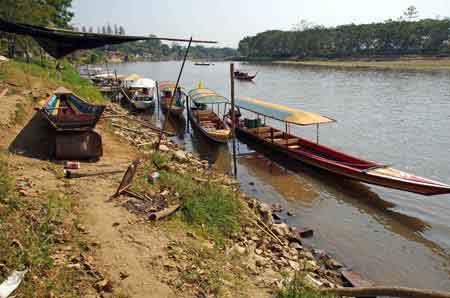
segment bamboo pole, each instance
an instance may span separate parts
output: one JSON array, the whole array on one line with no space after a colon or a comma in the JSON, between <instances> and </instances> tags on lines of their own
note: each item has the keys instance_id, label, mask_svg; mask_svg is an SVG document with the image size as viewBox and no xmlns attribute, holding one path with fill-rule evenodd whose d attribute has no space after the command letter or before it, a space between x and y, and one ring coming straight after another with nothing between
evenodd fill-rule
<instances>
[{"instance_id":1,"label":"bamboo pole","mask_svg":"<svg viewBox=\"0 0 450 298\"><path fill-rule=\"evenodd\" d=\"M321 289L320 292L325 293L329 293L336 294L340 296L357 297L400 297L435 298L450 298L450 293L431 290L418 289L414 288L398 287L386 287L371 287L349 288L339 288Z\"/></svg>"},{"instance_id":2,"label":"bamboo pole","mask_svg":"<svg viewBox=\"0 0 450 298\"><path fill-rule=\"evenodd\" d=\"M230 85L231 97L230 95L231 101L231 111L232 133L233 153L233 166L234 172L233 170L234 177L237 177L237 171L236 150L236 145L235 124L236 117L235 112L235 96L234 75L234 63L230 63Z\"/></svg>"},{"instance_id":3,"label":"bamboo pole","mask_svg":"<svg viewBox=\"0 0 450 298\"><path fill-rule=\"evenodd\" d=\"M178 76L173 94L169 103L169 110L164 120L162 130L163 131L165 131L166 123L167 125L168 116L170 113L170 109L173 103L174 98L179 85L179 84L182 74L187 57L191 46L192 41L192 37L191 37L185 53L180 71L178 75ZM162 135L163 133L161 132L159 136L158 141L155 148L156 151L159 151L159 147L161 142Z\"/></svg>"}]
</instances>

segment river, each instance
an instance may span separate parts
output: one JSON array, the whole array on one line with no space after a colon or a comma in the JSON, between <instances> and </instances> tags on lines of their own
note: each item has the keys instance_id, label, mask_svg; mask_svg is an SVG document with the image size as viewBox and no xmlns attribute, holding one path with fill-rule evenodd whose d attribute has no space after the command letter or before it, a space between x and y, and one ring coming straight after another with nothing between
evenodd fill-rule
<instances>
[{"instance_id":1,"label":"river","mask_svg":"<svg viewBox=\"0 0 450 298\"><path fill-rule=\"evenodd\" d=\"M315 232L314 237L306 242L310 245L326 250L338 260L377 284L430 288L450 291L450 195L427 197L351 181L284 160L271 161L259 154L242 154L238 161L238 177L245 192L267 202L280 204L295 215L284 219L290 224L299 227L312 227ZM259 72L255 82L236 82L236 94L255 97L323 114L339 121L320 127L320 142L363 158L389 164L406 171L450 184L450 72L435 72L352 70L286 65L237 63L236 67ZM187 61L181 83L187 90L195 87L200 79L204 86L229 96L229 63L218 62L210 66L197 66ZM228 173L231 169L231 158L228 148L208 145L206 141L183 130L175 141L213 161L215 167ZM113 65L119 74L135 73L157 80L176 80L182 62L141 62ZM315 140L315 128L294 128L294 133ZM239 153L252 153L251 149L239 143ZM178 123L178 129L183 128L183 123ZM156 111L152 119L159 118Z\"/></svg>"}]
</instances>

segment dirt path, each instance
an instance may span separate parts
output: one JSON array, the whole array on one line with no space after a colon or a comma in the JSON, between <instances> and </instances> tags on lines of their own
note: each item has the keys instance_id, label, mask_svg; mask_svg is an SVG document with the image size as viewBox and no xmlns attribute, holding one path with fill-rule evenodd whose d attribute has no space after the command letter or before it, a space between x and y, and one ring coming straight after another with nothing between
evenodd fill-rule
<instances>
[{"instance_id":1,"label":"dirt path","mask_svg":"<svg viewBox=\"0 0 450 298\"><path fill-rule=\"evenodd\" d=\"M114 294L120 297L175 297L174 293L169 286L160 281L164 275L162 261L167 254L165 249L169 240L162 232L143 223L140 219L123 208L119 208L107 199L115 192L123 174L81 178L69 180L62 178L62 166L33 155L32 151L23 152L19 154L8 154L8 160L11 167L12 174L19 182L26 181L29 186L26 190L21 190L21 195L32 198L50 191L62 192L78 198L80 202L80 225L96 247L91 252L96 266L112 283L114 290ZM0 149L6 151L23 135L29 136L42 134L42 131L33 131L36 125L29 125L35 114L30 107L28 111L28 115L23 124L13 124L16 103L27 101L19 95L2 97L3 106L0 110L1 117L0 144ZM114 135L106 131L102 123L98 127L103 139L104 149L104 155L98 163L82 163L82 170L105 170L121 167L125 170L131 160L137 156L137 151L129 145L123 143ZM26 148L34 145L25 143L21 146ZM24 140L33 139L25 136Z\"/></svg>"}]
</instances>

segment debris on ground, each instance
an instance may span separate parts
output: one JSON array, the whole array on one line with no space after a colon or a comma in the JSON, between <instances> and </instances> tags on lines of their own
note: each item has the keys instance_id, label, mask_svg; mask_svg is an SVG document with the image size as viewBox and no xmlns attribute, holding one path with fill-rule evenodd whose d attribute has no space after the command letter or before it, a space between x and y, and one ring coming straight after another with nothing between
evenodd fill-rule
<instances>
[{"instance_id":1,"label":"debris on ground","mask_svg":"<svg viewBox=\"0 0 450 298\"><path fill-rule=\"evenodd\" d=\"M6 298L18 288L24 277L27 272L27 270L22 270L24 271L16 271L12 272L10 276L2 283L0 285L0 298Z\"/></svg>"}]
</instances>

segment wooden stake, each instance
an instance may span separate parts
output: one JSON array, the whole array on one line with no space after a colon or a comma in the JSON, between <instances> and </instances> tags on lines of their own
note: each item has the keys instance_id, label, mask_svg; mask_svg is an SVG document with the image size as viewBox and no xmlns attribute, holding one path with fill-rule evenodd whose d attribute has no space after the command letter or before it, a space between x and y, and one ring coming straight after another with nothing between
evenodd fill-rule
<instances>
[{"instance_id":1,"label":"wooden stake","mask_svg":"<svg viewBox=\"0 0 450 298\"><path fill-rule=\"evenodd\" d=\"M230 95L231 101L231 111L232 133L233 153L233 166L234 172L233 170L234 177L237 177L237 171L236 150L236 143L235 124L236 120L235 109L235 98L234 77L234 63L230 63L230 77L231 97Z\"/></svg>"},{"instance_id":2,"label":"wooden stake","mask_svg":"<svg viewBox=\"0 0 450 298\"><path fill-rule=\"evenodd\" d=\"M163 123L162 131L164 131L167 123L168 117L169 114L170 116L170 109L172 106L175 95L178 88L179 84L182 74L187 57L191 46L192 41L192 37L191 37L185 53L181 68L176 82L175 88L170 101L169 104L169 110L167 113ZM161 132L159 136L158 141L155 148L156 151L159 151L159 148L162 136L163 133Z\"/></svg>"}]
</instances>

